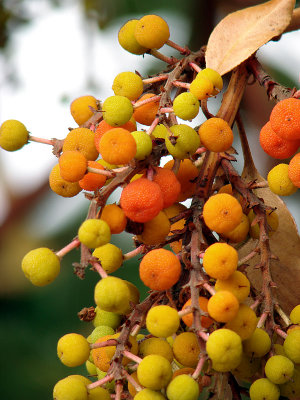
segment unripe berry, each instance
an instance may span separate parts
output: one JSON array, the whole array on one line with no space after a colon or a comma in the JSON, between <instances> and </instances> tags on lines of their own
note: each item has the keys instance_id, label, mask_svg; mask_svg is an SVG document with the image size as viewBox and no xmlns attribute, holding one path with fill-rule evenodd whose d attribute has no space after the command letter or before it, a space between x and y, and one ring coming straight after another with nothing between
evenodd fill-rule
<instances>
[{"instance_id":1,"label":"unripe berry","mask_svg":"<svg viewBox=\"0 0 300 400\"><path fill-rule=\"evenodd\" d=\"M0 128L0 147L8 151L15 151L22 148L28 141L28 132L24 124L19 121L11 119L13 120L8 120L3 122Z\"/></svg>"},{"instance_id":2,"label":"unripe berry","mask_svg":"<svg viewBox=\"0 0 300 400\"><path fill-rule=\"evenodd\" d=\"M133 107L131 101L126 97L118 95L114 96L109 96L104 102L102 106L103 118L108 124L114 127L118 127L124 124L129 121L132 116L133 112Z\"/></svg>"},{"instance_id":3,"label":"unripe berry","mask_svg":"<svg viewBox=\"0 0 300 400\"><path fill-rule=\"evenodd\" d=\"M90 349L88 341L82 335L74 333L69 333L71 334L67 334L60 338L57 344L57 352L58 356L63 364L67 366L72 367L78 366L86 362L89 357Z\"/></svg>"}]
</instances>

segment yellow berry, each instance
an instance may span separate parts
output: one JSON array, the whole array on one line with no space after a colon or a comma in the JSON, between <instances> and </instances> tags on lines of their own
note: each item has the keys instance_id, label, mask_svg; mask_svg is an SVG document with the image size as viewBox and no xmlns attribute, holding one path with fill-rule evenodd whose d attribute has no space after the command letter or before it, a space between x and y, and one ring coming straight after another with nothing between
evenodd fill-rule
<instances>
[{"instance_id":1,"label":"yellow berry","mask_svg":"<svg viewBox=\"0 0 300 400\"><path fill-rule=\"evenodd\" d=\"M114 245L110 243L108 243L96 248L92 254L94 257L98 258L103 269L109 274L116 271L116 270L120 268L123 262L123 255L121 249Z\"/></svg>"},{"instance_id":2,"label":"yellow berry","mask_svg":"<svg viewBox=\"0 0 300 400\"><path fill-rule=\"evenodd\" d=\"M67 334L60 338L57 344L57 352L58 356L63 364L67 366L72 367L78 366L84 363L88 360L90 353L90 349L89 344L86 338L79 334L73 333L69 333L71 334Z\"/></svg>"},{"instance_id":3,"label":"yellow berry","mask_svg":"<svg viewBox=\"0 0 300 400\"><path fill-rule=\"evenodd\" d=\"M216 279L226 280L236 271L238 263L238 254L236 250L231 246L225 243L219 243L219 242L211 245L207 248L204 254L203 261L203 265L205 270L208 275Z\"/></svg>"},{"instance_id":4,"label":"yellow berry","mask_svg":"<svg viewBox=\"0 0 300 400\"><path fill-rule=\"evenodd\" d=\"M199 111L199 102L197 98L191 93L189 92L185 92L180 94L174 99L173 104L173 109L176 116L184 120L191 120L197 116Z\"/></svg>"},{"instance_id":5,"label":"yellow berry","mask_svg":"<svg viewBox=\"0 0 300 400\"><path fill-rule=\"evenodd\" d=\"M169 38L170 36L169 28L167 22L162 18L156 15L146 15L139 20L136 25L134 34L137 41L141 46L152 49L158 49L162 47Z\"/></svg>"},{"instance_id":6,"label":"yellow berry","mask_svg":"<svg viewBox=\"0 0 300 400\"><path fill-rule=\"evenodd\" d=\"M268 174L267 178L270 190L274 193L280 196L289 196L295 193L298 189L292 182L289 177L288 173L289 165L287 164L281 163L272 168Z\"/></svg>"},{"instance_id":7,"label":"yellow berry","mask_svg":"<svg viewBox=\"0 0 300 400\"><path fill-rule=\"evenodd\" d=\"M137 41L134 34L136 26L138 22L138 20L136 19L132 19L125 23L121 28L118 34L118 40L121 46L127 51L133 54L139 55L143 54L148 50L147 48L140 45Z\"/></svg>"},{"instance_id":8,"label":"yellow berry","mask_svg":"<svg viewBox=\"0 0 300 400\"><path fill-rule=\"evenodd\" d=\"M135 100L140 97L143 92L143 83L142 79L138 74L131 72L123 72L118 74L115 78L113 82L112 88L115 95L125 96L130 100Z\"/></svg>"},{"instance_id":9,"label":"yellow berry","mask_svg":"<svg viewBox=\"0 0 300 400\"><path fill-rule=\"evenodd\" d=\"M177 310L169 306L165 305L160 305L151 308L148 313L146 319L146 326L149 332L153 335L159 337L167 337L171 335L176 332L179 326L180 322L180 318L179 318Z\"/></svg>"},{"instance_id":10,"label":"yellow berry","mask_svg":"<svg viewBox=\"0 0 300 400\"><path fill-rule=\"evenodd\" d=\"M83 222L79 228L78 233L78 237L81 243L85 245L90 248L96 248L102 246L110 241L111 235L110 229L108 224L104 220L98 219L88 219Z\"/></svg>"},{"instance_id":11,"label":"yellow berry","mask_svg":"<svg viewBox=\"0 0 300 400\"><path fill-rule=\"evenodd\" d=\"M94 113L92 109L97 110L97 101L95 97L93 96L87 95L85 96L81 96L72 101L70 108L71 114L75 121L78 125L81 125L87 121Z\"/></svg>"},{"instance_id":12,"label":"yellow berry","mask_svg":"<svg viewBox=\"0 0 300 400\"><path fill-rule=\"evenodd\" d=\"M152 390L159 390L167 386L170 381L172 377L172 369L171 365L167 359L159 355L152 354L143 358L138 367L137 372L137 376L139 381L143 386Z\"/></svg>"},{"instance_id":13,"label":"yellow berry","mask_svg":"<svg viewBox=\"0 0 300 400\"><path fill-rule=\"evenodd\" d=\"M0 128L0 147L8 151L15 151L22 148L28 141L28 132L24 124L17 120L7 120L3 122Z\"/></svg>"},{"instance_id":14,"label":"yellow berry","mask_svg":"<svg viewBox=\"0 0 300 400\"><path fill-rule=\"evenodd\" d=\"M196 79L201 78L199 77L204 77L211 81L213 85L214 89L212 95L214 96L216 95L222 90L223 86L223 80L220 74L216 71L210 68L205 68L198 73Z\"/></svg>"},{"instance_id":15,"label":"yellow berry","mask_svg":"<svg viewBox=\"0 0 300 400\"><path fill-rule=\"evenodd\" d=\"M210 80L205 77L200 77L195 79L191 82L189 90L198 100L202 100L206 99L214 93L214 89L213 84Z\"/></svg>"},{"instance_id":16,"label":"yellow berry","mask_svg":"<svg viewBox=\"0 0 300 400\"><path fill-rule=\"evenodd\" d=\"M103 118L107 123L113 127L118 127L128 122L132 116L133 112L133 107L131 102L128 98L124 96L117 95L115 96L111 96L107 98L104 102L102 106Z\"/></svg>"}]
</instances>

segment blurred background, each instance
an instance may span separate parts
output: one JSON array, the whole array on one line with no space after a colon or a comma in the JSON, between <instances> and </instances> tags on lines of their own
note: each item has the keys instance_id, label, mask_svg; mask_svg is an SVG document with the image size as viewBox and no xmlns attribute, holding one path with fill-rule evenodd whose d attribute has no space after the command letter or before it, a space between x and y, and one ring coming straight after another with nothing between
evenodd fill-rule
<instances>
[{"instance_id":1,"label":"blurred background","mask_svg":"<svg viewBox=\"0 0 300 400\"><path fill-rule=\"evenodd\" d=\"M119 72L137 70L144 76L158 71L165 66L148 55L137 56L127 53L119 46L117 38L118 30L128 19L137 18L150 13L158 14L169 22L172 40L195 51L207 42L210 33L219 20L231 11L262 2L242 0L164 0L141 1L133 0L1 0L0 5L0 123L8 119L19 119L35 137L64 139L70 127L76 127L69 110L70 101L79 96L90 94L101 100L113 94L111 87L113 79ZM8 400L21 396L23 400L52 399L52 389L56 381L72 373L85 373L84 368L69 369L61 364L56 355L56 344L59 337L69 332L80 332L85 335L91 333L92 325L78 320L77 313L84 307L93 306L93 288L98 279L97 274L88 270L84 281L80 281L73 273L72 263L79 260L79 253L76 249L63 259L61 274L52 285L42 288L33 287L23 274L20 267L23 256L31 249L43 246L58 250L71 241L86 214L89 203L82 194L70 199L64 199L51 192L48 185L48 175L56 160L49 145L31 143L15 153L10 153L0 150L0 291L1 323L0 339L2 360L1 385L1 398ZM267 44L259 50L258 57L268 73L283 85L299 88L300 53L295 50L299 44L299 31L284 35L280 41ZM258 142L259 130L268 119L273 106L262 89L256 84L248 87L242 105L242 115L245 121L252 151L260 172L264 177L276 162L262 152ZM134 260L116 273L139 286L143 298L147 290L140 285L138 277L138 259ZM285 200L299 227L300 217L298 206L300 195L297 193ZM121 234L114 241L126 252L133 248L129 234ZM213 113L218 110L219 99L211 99L208 106ZM165 46L161 50L165 55L177 54ZM196 125L205 118L199 116L192 124ZM240 146L237 140L234 146L239 150ZM243 168L239 157L238 168ZM118 197L109 199L112 203Z\"/></svg>"}]
</instances>

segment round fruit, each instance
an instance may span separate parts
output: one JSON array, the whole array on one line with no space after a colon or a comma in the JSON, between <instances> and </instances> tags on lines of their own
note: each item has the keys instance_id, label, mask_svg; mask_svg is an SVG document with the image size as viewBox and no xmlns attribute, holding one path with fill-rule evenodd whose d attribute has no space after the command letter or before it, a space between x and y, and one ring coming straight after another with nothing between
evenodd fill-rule
<instances>
[{"instance_id":1,"label":"round fruit","mask_svg":"<svg viewBox=\"0 0 300 400\"><path fill-rule=\"evenodd\" d=\"M278 387L267 379L265 378L255 380L250 387L249 393L250 395L250 399L253 400L278 400L280 396L280 391Z\"/></svg>"},{"instance_id":2,"label":"round fruit","mask_svg":"<svg viewBox=\"0 0 300 400\"><path fill-rule=\"evenodd\" d=\"M265 367L265 373L267 378L272 382L276 384L283 384L290 380L294 373L294 363L288 358L284 356L280 355L274 355L267 360Z\"/></svg>"},{"instance_id":3,"label":"round fruit","mask_svg":"<svg viewBox=\"0 0 300 400\"><path fill-rule=\"evenodd\" d=\"M227 279L236 271L238 263L238 254L236 250L231 246L225 243L214 243L207 248L204 254L203 261L203 266L207 274L212 277L216 279L220 279L224 280Z\"/></svg>"},{"instance_id":4,"label":"round fruit","mask_svg":"<svg viewBox=\"0 0 300 400\"><path fill-rule=\"evenodd\" d=\"M180 94L176 97L175 98L173 102L173 109L176 116L184 120L191 120L197 116L199 111L199 103L198 99L191 93L189 92L185 92Z\"/></svg>"},{"instance_id":5,"label":"round fruit","mask_svg":"<svg viewBox=\"0 0 300 400\"><path fill-rule=\"evenodd\" d=\"M108 243L96 248L92 254L94 257L98 258L103 269L109 274L116 271L116 270L120 268L123 263L123 255L121 249L114 245L110 243Z\"/></svg>"},{"instance_id":6,"label":"round fruit","mask_svg":"<svg viewBox=\"0 0 300 400\"><path fill-rule=\"evenodd\" d=\"M204 146L210 151L217 152L224 152L230 149L233 142L233 133L230 127L226 121L221 118L213 117L204 122L199 128L199 132L201 143Z\"/></svg>"},{"instance_id":7,"label":"round fruit","mask_svg":"<svg viewBox=\"0 0 300 400\"><path fill-rule=\"evenodd\" d=\"M186 374L182 374L175 377L168 385L166 393L169 400L197 400L199 396L199 385L191 376Z\"/></svg>"},{"instance_id":8,"label":"round fruit","mask_svg":"<svg viewBox=\"0 0 300 400\"><path fill-rule=\"evenodd\" d=\"M115 78L113 82L112 88L115 95L125 96L130 100L136 100L143 92L143 82L140 76L135 73L131 72L120 72Z\"/></svg>"},{"instance_id":9,"label":"round fruit","mask_svg":"<svg viewBox=\"0 0 300 400\"><path fill-rule=\"evenodd\" d=\"M120 45L127 51L133 54L140 55L145 53L148 49L140 45L137 41L134 34L136 26L136 25L138 21L137 19L132 19L125 23L121 28L118 34L118 40Z\"/></svg>"},{"instance_id":10,"label":"round fruit","mask_svg":"<svg viewBox=\"0 0 300 400\"><path fill-rule=\"evenodd\" d=\"M234 319L238 313L239 307L239 303L236 297L229 291L222 290L217 292L209 299L207 307L208 307L208 312L210 316L214 319L219 322L228 322Z\"/></svg>"},{"instance_id":11,"label":"round fruit","mask_svg":"<svg viewBox=\"0 0 300 400\"><path fill-rule=\"evenodd\" d=\"M281 101L276 104L273 109L270 116L270 120L271 126L275 133L284 139L289 140L295 140L300 139L300 100L295 98L289 98Z\"/></svg>"},{"instance_id":12,"label":"round fruit","mask_svg":"<svg viewBox=\"0 0 300 400\"><path fill-rule=\"evenodd\" d=\"M199 359L200 349L198 339L196 334L192 332L184 332L175 337L173 344L173 350L174 356L177 361L184 366L194 368L197 364Z\"/></svg>"},{"instance_id":13,"label":"round fruit","mask_svg":"<svg viewBox=\"0 0 300 400\"><path fill-rule=\"evenodd\" d=\"M165 143L168 150L171 155L175 158L183 159L188 157L194 154L200 145L200 140L199 136L195 130L189 126L184 124L177 124L179 125L174 125L170 127L170 131L172 132L172 136L166 137Z\"/></svg>"},{"instance_id":14,"label":"round fruit","mask_svg":"<svg viewBox=\"0 0 300 400\"><path fill-rule=\"evenodd\" d=\"M93 96L87 95L85 96L81 96L72 101L70 108L71 114L77 124L80 125L84 124L94 113L92 109L98 110L97 109L97 101L95 97Z\"/></svg>"},{"instance_id":15,"label":"round fruit","mask_svg":"<svg viewBox=\"0 0 300 400\"><path fill-rule=\"evenodd\" d=\"M295 364L300 363L300 330L292 330L287 336L283 344L285 352L288 358L294 362Z\"/></svg>"},{"instance_id":16,"label":"round fruit","mask_svg":"<svg viewBox=\"0 0 300 400\"><path fill-rule=\"evenodd\" d=\"M298 188L293 183L289 177L288 171L290 165L281 163L277 165L271 169L269 173L267 178L270 190L274 193L280 196L289 196L295 193Z\"/></svg>"},{"instance_id":17,"label":"round fruit","mask_svg":"<svg viewBox=\"0 0 300 400\"><path fill-rule=\"evenodd\" d=\"M15 151L22 148L28 141L29 134L24 124L19 121L11 119L13 120L8 120L3 122L0 128L0 147L8 151Z\"/></svg>"},{"instance_id":18,"label":"round fruit","mask_svg":"<svg viewBox=\"0 0 300 400\"><path fill-rule=\"evenodd\" d=\"M93 219L88 219L83 222L79 228L78 233L78 237L81 243L85 244L89 248L96 248L103 245L108 243L110 241L111 235L110 229L108 224L104 220L91 218Z\"/></svg>"},{"instance_id":19,"label":"round fruit","mask_svg":"<svg viewBox=\"0 0 300 400\"><path fill-rule=\"evenodd\" d=\"M123 96L115 95L116 96L111 96L107 98L104 102L102 106L103 118L108 124L114 127L118 127L124 124L129 121L132 116L133 112L133 107L131 101L127 97Z\"/></svg>"},{"instance_id":20,"label":"round fruit","mask_svg":"<svg viewBox=\"0 0 300 400\"><path fill-rule=\"evenodd\" d=\"M155 15L146 15L138 21L136 25L134 34L137 41L141 46L152 49L158 49L162 47L169 38L170 34L169 28L167 23L164 19L159 16Z\"/></svg>"},{"instance_id":21,"label":"round fruit","mask_svg":"<svg viewBox=\"0 0 300 400\"><path fill-rule=\"evenodd\" d=\"M60 338L57 344L57 352L58 356L63 364L67 366L72 367L78 366L86 362L90 354L90 350L89 343L86 338L79 334L73 333L69 333L71 334L67 334Z\"/></svg>"},{"instance_id":22,"label":"round fruit","mask_svg":"<svg viewBox=\"0 0 300 400\"><path fill-rule=\"evenodd\" d=\"M159 337L163 337L165 338L173 334L177 331L179 327L180 321L177 310L169 306L165 305L157 305L159 306L152 307L147 314L146 321L146 326L149 332L153 335Z\"/></svg>"},{"instance_id":23,"label":"round fruit","mask_svg":"<svg viewBox=\"0 0 300 400\"><path fill-rule=\"evenodd\" d=\"M170 381L172 377L172 369L171 365L168 360L164 357L155 354L151 354L143 358L138 367L137 372L138 380L143 386L152 390L159 390L167 386Z\"/></svg>"}]
</instances>

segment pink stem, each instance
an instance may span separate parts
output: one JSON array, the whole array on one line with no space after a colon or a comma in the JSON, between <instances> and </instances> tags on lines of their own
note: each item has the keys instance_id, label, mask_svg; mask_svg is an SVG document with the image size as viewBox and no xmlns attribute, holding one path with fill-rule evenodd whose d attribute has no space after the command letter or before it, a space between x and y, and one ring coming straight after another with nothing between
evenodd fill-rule
<instances>
[{"instance_id":1,"label":"pink stem","mask_svg":"<svg viewBox=\"0 0 300 400\"><path fill-rule=\"evenodd\" d=\"M257 328L261 328L263 327L268 316L268 312L264 312L261 316L257 324Z\"/></svg>"},{"instance_id":2,"label":"pink stem","mask_svg":"<svg viewBox=\"0 0 300 400\"><path fill-rule=\"evenodd\" d=\"M46 139L33 136L29 135L29 136L28 140L33 141L39 143L47 144L52 145L54 144L53 140Z\"/></svg>"},{"instance_id":3,"label":"pink stem","mask_svg":"<svg viewBox=\"0 0 300 400\"><path fill-rule=\"evenodd\" d=\"M140 363L142 360L143 359L135 355L127 350L124 350L123 353L124 357L126 357L133 361L137 363Z\"/></svg>"},{"instance_id":4,"label":"pink stem","mask_svg":"<svg viewBox=\"0 0 300 400\"><path fill-rule=\"evenodd\" d=\"M177 50L182 54L190 54L190 50L186 48L184 48L174 42L170 40L168 40L167 39L166 44L169 46Z\"/></svg>"},{"instance_id":5,"label":"pink stem","mask_svg":"<svg viewBox=\"0 0 300 400\"><path fill-rule=\"evenodd\" d=\"M134 378L124 369L123 370L123 374L126 378L128 382L130 382L135 389L137 391L141 391L142 389L142 388Z\"/></svg>"},{"instance_id":6,"label":"pink stem","mask_svg":"<svg viewBox=\"0 0 300 400\"><path fill-rule=\"evenodd\" d=\"M160 111L160 113L170 113L174 112L173 108L171 107L164 107L166 108L162 108L158 111Z\"/></svg>"},{"instance_id":7,"label":"pink stem","mask_svg":"<svg viewBox=\"0 0 300 400\"><path fill-rule=\"evenodd\" d=\"M159 122L159 117L156 117L153 121L151 125L146 132L149 135L151 135L154 130L158 124Z\"/></svg>"},{"instance_id":8,"label":"pink stem","mask_svg":"<svg viewBox=\"0 0 300 400\"><path fill-rule=\"evenodd\" d=\"M106 272L98 262L90 261L90 262L99 274L101 277L102 278L106 278L108 276Z\"/></svg>"},{"instance_id":9,"label":"pink stem","mask_svg":"<svg viewBox=\"0 0 300 400\"><path fill-rule=\"evenodd\" d=\"M178 314L180 318L186 315L191 313L192 312L192 308L189 306L187 307L186 308L181 310L182 311L178 311Z\"/></svg>"},{"instance_id":10,"label":"pink stem","mask_svg":"<svg viewBox=\"0 0 300 400\"><path fill-rule=\"evenodd\" d=\"M199 377L206 359L203 355L202 357L200 357L199 361L195 370L193 374L192 373L192 378L196 380Z\"/></svg>"},{"instance_id":11,"label":"pink stem","mask_svg":"<svg viewBox=\"0 0 300 400\"><path fill-rule=\"evenodd\" d=\"M144 249L144 245L140 245L140 246L133 250L123 255L123 259L126 260L130 259L136 256L137 255L142 253Z\"/></svg>"},{"instance_id":12,"label":"pink stem","mask_svg":"<svg viewBox=\"0 0 300 400\"><path fill-rule=\"evenodd\" d=\"M214 295L216 292L214 288L210 285L208 283L204 283L203 286L211 295Z\"/></svg>"},{"instance_id":13,"label":"pink stem","mask_svg":"<svg viewBox=\"0 0 300 400\"><path fill-rule=\"evenodd\" d=\"M196 64L192 62L189 63L189 64L191 68L193 68L197 73L201 71L201 68Z\"/></svg>"},{"instance_id":14,"label":"pink stem","mask_svg":"<svg viewBox=\"0 0 300 400\"><path fill-rule=\"evenodd\" d=\"M198 331L198 336L200 337L205 341L207 341L209 336L208 337L208 333L207 335L206 333L202 331Z\"/></svg>"},{"instance_id":15,"label":"pink stem","mask_svg":"<svg viewBox=\"0 0 300 400\"><path fill-rule=\"evenodd\" d=\"M275 328L275 332L280 336L285 339L288 335L287 334L287 333L282 330L278 328Z\"/></svg>"},{"instance_id":16,"label":"pink stem","mask_svg":"<svg viewBox=\"0 0 300 400\"><path fill-rule=\"evenodd\" d=\"M149 103L154 102L160 101L161 97L160 95L156 95L151 97L150 97L146 99L138 101L134 103L133 104L133 108L135 109L140 107L144 105Z\"/></svg>"},{"instance_id":17,"label":"pink stem","mask_svg":"<svg viewBox=\"0 0 300 400\"><path fill-rule=\"evenodd\" d=\"M258 299L249 307L253 310L262 302L260 301L262 300Z\"/></svg>"},{"instance_id":18,"label":"pink stem","mask_svg":"<svg viewBox=\"0 0 300 400\"><path fill-rule=\"evenodd\" d=\"M157 82L168 79L168 75L160 75L155 77L143 79L143 83L145 84L149 84Z\"/></svg>"},{"instance_id":19,"label":"pink stem","mask_svg":"<svg viewBox=\"0 0 300 400\"><path fill-rule=\"evenodd\" d=\"M72 250L75 248L79 247L80 243L79 239L77 238L76 238L66 246L57 252L56 251L56 255L60 258L61 258L67 254Z\"/></svg>"},{"instance_id":20,"label":"pink stem","mask_svg":"<svg viewBox=\"0 0 300 400\"><path fill-rule=\"evenodd\" d=\"M185 89L189 90L190 86L190 84L185 82L178 81L174 81L172 82L173 86L185 88Z\"/></svg>"},{"instance_id":21,"label":"pink stem","mask_svg":"<svg viewBox=\"0 0 300 400\"><path fill-rule=\"evenodd\" d=\"M115 400L121 400L123 390L123 386L122 382L117 382L116 385L116 391L115 391L116 393Z\"/></svg>"},{"instance_id":22,"label":"pink stem","mask_svg":"<svg viewBox=\"0 0 300 400\"><path fill-rule=\"evenodd\" d=\"M87 170L88 172L97 174L104 175L110 178L115 177L115 173L109 171L91 167L87 167Z\"/></svg>"},{"instance_id":23,"label":"pink stem","mask_svg":"<svg viewBox=\"0 0 300 400\"><path fill-rule=\"evenodd\" d=\"M166 62L168 64L174 64L179 61L179 60L173 57L168 57L164 55L158 51L154 49L153 49L148 53L155 57L161 60L162 61Z\"/></svg>"},{"instance_id":24,"label":"pink stem","mask_svg":"<svg viewBox=\"0 0 300 400\"><path fill-rule=\"evenodd\" d=\"M107 375L103 378L92 383L88 385L87 384L87 389L90 390L102 385L114 379L112 374L108 374L110 375Z\"/></svg>"},{"instance_id":25,"label":"pink stem","mask_svg":"<svg viewBox=\"0 0 300 400\"><path fill-rule=\"evenodd\" d=\"M103 347L112 346L116 346L118 343L119 342L115 339L110 339L108 340L103 342L95 343L90 344L90 347L91 349L95 349Z\"/></svg>"},{"instance_id":26,"label":"pink stem","mask_svg":"<svg viewBox=\"0 0 300 400\"><path fill-rule=\"evenodd\" d=\"M195 154L202 154L206 152L207 150L208 149L204 147L200 147L196 150Z\"/></svg>"}]
</instances>

